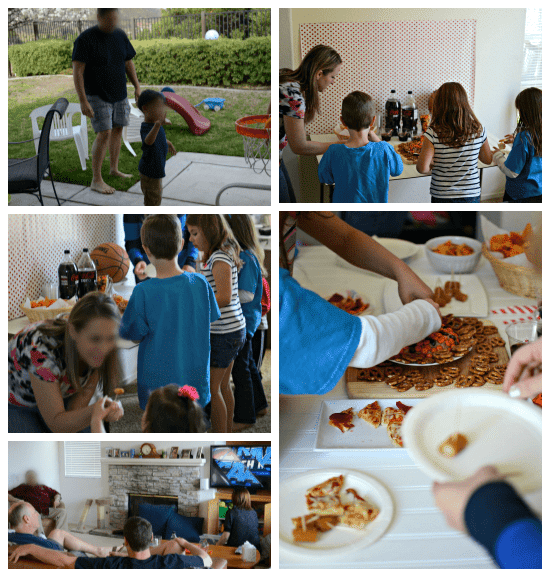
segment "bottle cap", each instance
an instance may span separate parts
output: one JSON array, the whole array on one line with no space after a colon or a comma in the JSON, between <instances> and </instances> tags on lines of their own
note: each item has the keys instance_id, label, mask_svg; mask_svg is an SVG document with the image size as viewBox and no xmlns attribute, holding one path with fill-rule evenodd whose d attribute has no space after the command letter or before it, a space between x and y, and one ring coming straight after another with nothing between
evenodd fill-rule
<instances>
[{"instance_id":1,"label":"bottle cap","mask_svg":"<svg viewBox=\"0 0 550 577\"><path fill-rule=\"evenodd\" d=\"M394 89L390 90L391 93L395 93L396 91L397 90Z\"/></svg>"},{"instance_id":2,"label":"bottle cap","mask_svg":"<svg viewBox=\"0 0 550 577\"><path fill-rule=\"evenodd\" d=\"M410 90L409 89L408 94L412 94L412 90Z\"/></svg>"}]
</instances>

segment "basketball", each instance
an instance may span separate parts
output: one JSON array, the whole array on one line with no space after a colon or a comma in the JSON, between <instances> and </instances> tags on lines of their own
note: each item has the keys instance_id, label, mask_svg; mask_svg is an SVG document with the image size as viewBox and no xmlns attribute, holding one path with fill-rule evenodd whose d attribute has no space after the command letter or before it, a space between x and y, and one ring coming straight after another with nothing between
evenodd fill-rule
<instances>
[{"instance_id":1,"label":"basketball","mask_svg":"<svg viewBox=\"0 0 550 577\"><path fill-rule=\"evenodd\" d=\"M122 281L125 277L128 271L130 262L126 251L121 247L114 243L103 243L94 249L91 253L91 258L96 266L98 278L101 275L109 275L114 283Z\"/></svg>"}]
</instances>

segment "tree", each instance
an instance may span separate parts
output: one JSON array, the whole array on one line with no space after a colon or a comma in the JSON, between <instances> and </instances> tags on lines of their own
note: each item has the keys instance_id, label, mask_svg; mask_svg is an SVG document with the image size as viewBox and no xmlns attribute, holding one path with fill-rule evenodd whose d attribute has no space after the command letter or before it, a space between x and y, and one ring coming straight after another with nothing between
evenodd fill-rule
<instances>
[{"instance_id":1,"label":"tree","mask_svg":"<svg viewBox=\"0 0 550 577\"><path fill-rule=\"evenodd\" d=\"M12 30L18 26L25 23L35 21L74 20L86 20L94 18L94 10L87 8L8 8L8 29Z\"/></svg>"}]
</instances>

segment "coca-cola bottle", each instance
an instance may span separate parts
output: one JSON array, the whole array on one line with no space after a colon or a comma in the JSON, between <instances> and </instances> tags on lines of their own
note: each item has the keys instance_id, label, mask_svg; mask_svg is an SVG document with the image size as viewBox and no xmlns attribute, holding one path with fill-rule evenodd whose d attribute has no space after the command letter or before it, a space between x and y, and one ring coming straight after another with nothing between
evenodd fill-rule
<instances>
[{"instance_id":1,"label":"coca-cola bottle","mask_svg":"<svg viewBox=\"0 0 550 577\"><path fill-rule=\"evenodd\" d=\"M69 250L64 250L64 259L58 268L59 290L59 298L68 300L78 295L78 284L79 278L77 266L71 258Z\"/></svg>"},{"instance_id":2,"label":"coca-cola bottle","mask_svg":"<svg viewBox=\"0 0 550 577\"><path fill-rule=\"evenodd\" d=\"M89 254L88 248L84 248L83 253L78 263L79 288L78 293L80 298L84 297L89 292L97 290L97 272L96 267Z\"/></svg>"},{"instance_id":3,"label":"coca-cola bottle","mask_svg":"<svg viewBox=\"0 0 550 577\"><path fill-rule=\"evenodd\" d=\"M418 109L417 109L414 96L412 95L412 91L409 90L407 97L404 104L402 108L403 130L409 132L417 133L418 113Z\"/></svg>"},{"instance_id":4,"label":"coca-cola bottle","mask_svg":"<svg viewBox=\"0 0 550 577\"><path fill-rule=\"evenodd\" d=\"M386 115L386 130L388 131L395 130L396 135L400 127L401 115L401 104L399 100L396 95L396 90L392 89L390 92L390 97L387 99L385 107Z\"/></svg>"}]
</instances>

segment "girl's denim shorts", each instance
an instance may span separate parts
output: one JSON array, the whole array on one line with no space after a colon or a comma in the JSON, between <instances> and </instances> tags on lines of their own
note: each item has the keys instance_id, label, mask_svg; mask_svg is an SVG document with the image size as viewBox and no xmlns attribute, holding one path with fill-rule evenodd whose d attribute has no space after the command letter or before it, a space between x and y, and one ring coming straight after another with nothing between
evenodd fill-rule
<instances>
[{"instance_id":1,"label":"girl's denim shorts","mask_svg":"<svg viewBox=\"0 0 550 577\"><path fill-rule=\"evenodd\" d=\"M246 340L246 328L241 329L241 330L229 333L210 333L210 343L211 347L210 358L210 368L227 368L233 362L244 345Z\"/></svg>"}]
</instances>

